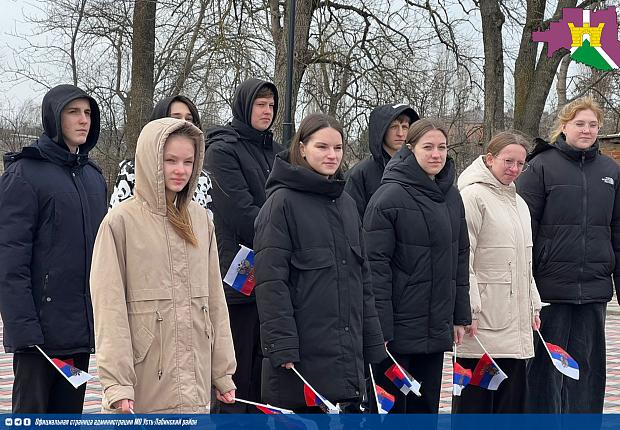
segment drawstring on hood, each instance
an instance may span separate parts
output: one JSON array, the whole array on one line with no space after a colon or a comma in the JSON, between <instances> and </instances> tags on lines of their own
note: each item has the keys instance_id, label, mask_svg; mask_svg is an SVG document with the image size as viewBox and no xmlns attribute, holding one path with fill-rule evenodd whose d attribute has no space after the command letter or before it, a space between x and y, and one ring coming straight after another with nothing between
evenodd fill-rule
<instances>
[{"instance_id":1,"label":"drawstring on hood","mask_svg":"<svg viewBox=\"0 0 620 430\"><path fill-rule=\"evenodd\" d=\"M163 161L164 147L166 141L170 134L183 127L189 125L194 133L193 137L196 141L196 150L191 178L183 192L187 192L189 196L193 195L196 188L204 157L204 144L202 132L192 124L183 120L172 118L162 118L146 124L139 135L136 149L135 174L135 194L143 200L152 212L163 216L167 215Z\"/></svg>"}]
</instances>

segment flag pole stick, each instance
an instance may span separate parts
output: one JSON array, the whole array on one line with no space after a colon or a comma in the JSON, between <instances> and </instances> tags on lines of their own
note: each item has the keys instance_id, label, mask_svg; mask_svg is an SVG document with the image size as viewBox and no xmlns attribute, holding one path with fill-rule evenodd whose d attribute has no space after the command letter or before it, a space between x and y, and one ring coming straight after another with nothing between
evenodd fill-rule
<instances>
[{"instance_id":1,"label":"flag pole stick","mask_svg":"<svg viewBox=\"0 0 620 430\"><path fill-rule=\"evenodd\" d=\"M283 411L292 412L292 411L282 408L277 407L267 404L259 403L251 401L238 398L235 397L234 400L237 402L244 403L250 405L264 407L274 409L281 411Z\"/></svg>"},{"instance_id":2,"label":"flag pole stick","mask_svg":"<svg viewBox=\"0 0 620 430\"><path fill-rule=\"evenodd\" d=\"M552 358L550 351L542 335L539 330L535 330L538 334L549 356L550 357Z\"/></svg>"},{"instance_id":3,"label":"flag pole stick","mask_svg":"<svg viewBox=\"0 0 620 430\"><path fill-rule=\"evenodd\" d=\"M377 407L377 413L380 414L380 410L381 410L377 394L375 381L372 369L372 366L369 362L369 367L371 379L371 382L373 387L373 391L375 396L375 400Z\"/></svg>"},{"instance_id":4,"label":"flag pole stick","mask_svg":"<svg viewBox=\"0 0 620 430\"><path fill-rule=\"evenodd\" d=\"M291 368L302 381L305 384L312 390L314 394L323 399L327 404L328 408L335 409L333 410L337 409L330 401L320 395L305 379L297 370L294 366Z\"/></svg>"},{"instance_id":5,"label":"flag pole stick","mask_svg":"<svg viewBox=\"0 0 620 430\"><path fill-rule=\"evenodd\" d=\"M411 384L413 382L411 381L410 381L408 376L406 372L401 366L395 359L386 347L386 351L389 357L397 366L401 371L405 377L406 378L408 379Z\"/></svg>"}]
</instances>

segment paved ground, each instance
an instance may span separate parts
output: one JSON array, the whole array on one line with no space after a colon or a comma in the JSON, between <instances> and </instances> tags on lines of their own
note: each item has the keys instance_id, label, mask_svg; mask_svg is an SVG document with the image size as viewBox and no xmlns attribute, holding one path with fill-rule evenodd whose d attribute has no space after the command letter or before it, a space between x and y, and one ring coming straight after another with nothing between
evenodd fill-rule
<instances>
[{"instance_id":1,"label":"paved ground","mask_svg":"<svg viewBox=\"0 0 620 430\"><path fill-rule=\"evenodd\" d=\"M620 307L612 301L609 306L606 329L607 335L607 387L604 410L607 413L620 413L620 329ZM12 364L12 355L4 353L4 349L0 346L0 413L6 413L11 411L11 392L13 379ZM100 409L101 386L97 376L87 384L84 413L97 413ZM440 407L440 412L449 413L450 409L452 389L451 376L451 356L447 355L444 365L444 377ZM91 361L91 374L97 375L94 357ZM0 322L0 338L2 327Z\"/></svg>"}]
</instances>

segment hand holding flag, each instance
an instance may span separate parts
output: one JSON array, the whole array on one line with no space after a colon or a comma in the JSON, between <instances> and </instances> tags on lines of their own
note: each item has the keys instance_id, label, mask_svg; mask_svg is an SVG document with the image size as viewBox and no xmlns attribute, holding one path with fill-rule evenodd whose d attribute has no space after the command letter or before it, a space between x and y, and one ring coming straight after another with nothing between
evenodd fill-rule
<instances>
[{"instance_id":1,"label":"hand holding flag","mask_svg":"<svg viewBox=\"0 0 620 430\"><path fill-rule=\"evenodd\" d=\"M224 278L224 282L239 292L249 297L255 286L254 251L240 244L241 248L234 258Z\"/></svg>"},{"instance_id":2,"label":"hand holding flag","mask_svg":"<svg viewBox=\"0 0 620 430\"><path fill-rule=\"evenodd\" d=\"M566 351L559 346L545 341L542 336L539 330L536 330L540 337L550 357L555 368L563 374L575 380L579 380L579 365Z\"/></svg>"},{"instance_id":3,"label":"hand holding flag","mask_svg":"<svg viewBox=\"0 0 620 430\"><path fill-rule=\"evenodd\" d=\"M50 358L37 344L36 347L47 360L62 374L65 379L73 385L76 389L80 386L88 381L94 377L88 373L77 368L59 359L55 358Z\"/></svg>"}]
</instances>

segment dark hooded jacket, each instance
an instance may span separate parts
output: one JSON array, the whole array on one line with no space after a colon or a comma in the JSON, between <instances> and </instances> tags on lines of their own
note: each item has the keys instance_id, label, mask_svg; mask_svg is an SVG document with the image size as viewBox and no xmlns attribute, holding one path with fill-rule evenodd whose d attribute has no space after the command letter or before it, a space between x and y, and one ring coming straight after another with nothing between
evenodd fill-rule
<instances>
[{"instance_id":1,"label":"dark hooded jacket","mask_svg":"<svg viewBox=\"0 0 620 430\"><path fill-rule=\"evenodd\" d=\"M304 167L289 164L289 155L286 151L278 155L266 186L268 197L256 220L256 234L254 242L256 254L256 297L261 327L261 341L265 358L263 364L262 400L271 404L292 408L304 406L303 385L293 372L279 366L290 361L316 390L331 401L359 398L364 391L364 361L377 362L386 357L380 326L375 307L368 264L366 260L361 227L352 198L343 192L344 181L326 178Z\"/></svg>"},{"instance_id":2,"label":"dark hooded jacket","mask_svg":"<svg viewBox=\"0 0 620 430\"><path fill-rule=\"evenodd\" d=\"M275 95L274 119L277 113L278 101L277 89L272 83L254 78L245 81L237 88L233 103L233 119L230 124L208 130L206 136L205 168L210 173L213 184L212 190L214 219L218 244L221 272L225 275L241 244L253 250L254 230L254 221L266 199L265 184L272 168L275 155L283 149L274 139L271 131L258 131L251 126L251 117L252 107L258 93L265 86L269 87ZM248 297L225 285L225 290L228 304L240 304L254 301L254 294Z\"/></svg>"},{"instance_id":3,"label":"dark hooded jacket","mask_svg":"<svg viewBox=\"0 0 620 430\"><path fill-rule=\"evenodd\" d=\"M43 99L42 110L44 133L30 146L24 147L21 152L5 154L4 160L6 169L0 180L0 307L4 328L4 344L6 352L14 352L33 345L40 345L49 355L60 355L94 352L93 320L89 284L89 276L93 244L100 223L106 212L106 185L100 170L87 156L98 141L100 125L100 113L96 102L83 91L71 85L60 85L50 90ZM77 154L70 153L61 133L61 111L68 103L79 98L89 99L91 110L91 126L85 143L80 146Z\"/></svg>"},{"instance_id":4,"label":"dark hooded jacket","mask_svg":"<svg viewBox=\"0 0 620 430\"><path fill-rule=\"evenodd\" d=\"M381 186L372 197L365 214L364 228L377 308L385 341L390 341L390 349L401 354L424 354L451 350L453 342L453 325L467 325L471 323L471 314L469 296L469 242L463 202L457 189L453 184L455 176L454 163L450 158L433 182L422 169L411 151L404 145L387 165Z\"/></svg>"},{"instance_id":5,"label":"dark hooded jacket","mask_svg":"<svg viewBox=\"0 0 620 430\"><path fill-rule=\"evenodd\" d=\"M567 144L563 133L553 146L541 139L537 139L535 148L528 157L530 167L517 180L517 190L529 206L534 240L533 259L534 278L543 302L577 304L609 301L612 297L612 275L618 292L620 284L620 168L615 161L599 152L598 142L586 150L578 150Z\"/></svg>"},{"instance_id":6,"label":"dark hooded jacket","mask_svg":"<svg viewBox=\"0 0 620 430\"><path fill-rule=\"evenodd\" d=\"M390 160L390 156L385 150L383 146L385 135L391 123L402 114L409 116L411 125L419 119L417 112L405 104L386 104L376 108L370 113L369 128L369 148L371 153L370 157L359 162L346 173L346 180L345 191L355 199L361 220L363 218L366 207L372 196L380 186L385 167Z\"/></svg>"}]
</instances>

